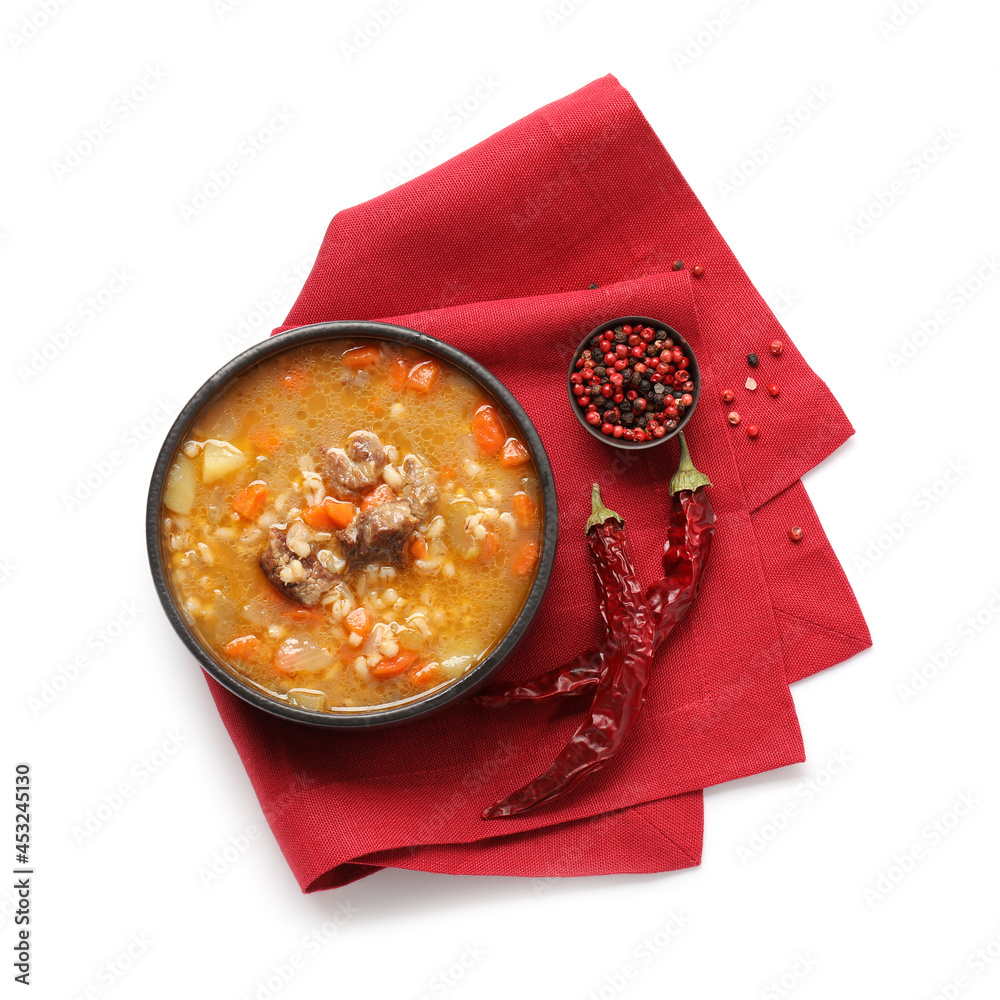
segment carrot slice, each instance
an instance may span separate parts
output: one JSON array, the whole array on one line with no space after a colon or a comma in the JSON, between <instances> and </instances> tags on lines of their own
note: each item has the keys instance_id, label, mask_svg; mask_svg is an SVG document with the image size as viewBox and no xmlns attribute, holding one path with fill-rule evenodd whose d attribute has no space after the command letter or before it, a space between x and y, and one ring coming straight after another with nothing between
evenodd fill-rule
<instances>
[{"instance_id":1,"label":"carrot slice","mask_svg":"<svg viewBox=\"0 0 1000 1000\"><path fill-rule=\"evenodd\" d=\"M411 366L402 357L398 356L393 359L388 368L387 378L391 386L397 390L405 388Z\"/></svg>"},{"instance_id":2,"label":"carrot slice","mask_svg":"<svg viewBox=\"0 0 1000 1000\"><path fill-rule=\"evenodd\" d=\"M414 536L410 543L410 552L414 559L420 560L425 559L428 553L428 548L425 539L417 536Z\"/></svg>"},{"instance_id":3,"label":"carrot slice","mask_svg":"<svg viewBox=\"0 0 1000 1000\"><path fill-rule=\"evenodd\" d=\"M363 637L367 636L372 630L374 623L374 619L370 612L363 606L359 606L350 612L345 618L345 624L348 630Z\"/></svg>"},{"instance_id":4,"label":"carrot slice","mask_svg":"<svg viewBox=\"0 0 1000 1000\"><path fill-rule=\"evenodd\" d=\"M511 437L506 439L501 451L499 462L502 467L509 468L516 467L527 463L530 459L530 454L524 445L514 437Z\"/></svg>"},{"instance_id":5,"label":"carrot slice","mask_svg":"<svg viewBox=\"0 0 1000 1000\"><path fill-rule=\"evenodd\" d=\"M386 484L381 484L362 497L361 507L362 512L385 503L395 500L396 496L392 489Z\"/></svg>"},{"instance_id":6,"label":"carrot slice","mask_svg":"<svg viewBox=\"0 0 1000 1000\"><path fill-rule=\"evenodd\" d=\"M356 512L355 506L348 502L340 501L327 497L322 504L306 508L302 515L304 521L312 528L323 531L328 530L342 529L348 526L354 519Z\"/></svg>"},{"instance_id":7,"label":"carrot slice","mask_svg":"<svg viewBox=\"0 0 1000 1000\"><path fill-rule=\"evenodd\" d=\"M308 377L305 371L300 368L290 368L279 377L279 385L282 389L290 394L300 392L306 385L308 381Z\"/></svg>"},{"instance_id":8,"label":"carrot slice","mask_svg":"<svg viewBox=\"0 0 1000 1000\"><path fill-rule=\"evenodd\" d=\"M282 612L284 616L292 621L303 624L317 624L326 620L326 614L322 609L300 605L294 605Z\"/></svg>"},{"instance_id":9,"label":"carrot slice","mask_svg":"<svg viewBox=\"0 0 1000 1000\"><path fill-rule=\"evenodd\" d=\"M305 624L323 622L327 617L323 609L300 605L288 599L272 586L268 584L261 589L260 594L266 600L272 603L275 611L287 620Z\"/></svg>"},{"instance_id":10,"label":"carrot slice","mask_svg":"<svg viewBox=\"0 0 1000 1000\"><path fill-rule=\"evenodd\" d=\"M525 576L533 570L538 554L538 547L536 541L530 540L524 543L519 551L515 556L511 563L511 572L518 576Z\"/></svg>"},{"instance_id":11,"label":"carrot slice","mask_svg":"<svg viewBox=\"0 0 1000 1000\"><path fill-rule=\"evenodd\" d=\"M474 437L479 448L484 454L492 455L499 451L503 445L506 438L501 421L495 409L490 404L483 404L475 412L472 419L472 428Z\"/></svg>"},{"instance_id":12,"label":"carrot slice","mask_svg":"<svg viewBox=\"0 0 1000 1000\"><path fill-rule=\"evenodd\" d=\"M230 657L241 660L250 660L255 659L260 646L260 640L256 635L250 634L233 639L223 647L224 652Z\"/></svg>"},{"instance_id":13,"label":"carrot slice","mask_svg":"<svg viewBox=\"0 0 1000 1000\"><path fill-rule=\"evenodd\" d=\"M264 425L254 429L251 435L251 440L256 451L270 454L278 450L282 443L281 438L273 427L268 425Z\"/></svg>"},{"instance_id":14,"label":"carrot slice","mask_svg":"<svg viewBox=\"0 0 1000 1000\"><path fill-rule=\"evenodd\" d=\"M431 391L438 380L440 373L440 367L435 361L425 361L413 366L408 375L408 385L420 392L427 393Z\"/></svg>"},{"instance_id":15,"label":"carrot slice","mask_svg":"<svg viewBox=\"0 0 1000 1000\"><path fill-rule=\"evenodd\" d=\"M266 503L267 497L267 486L260 482L254 482L235 494L232 504L234 510L240 517L249 520L254 520L261 512Z\"/></svg>"},{"instance_id":16,"label":"carrot slice","mask_svg":"<svg viewBox=\"0 0 1000 1000\"><path fill-rule=\"evenodd\" d=\"M418 667L411 675L411 679L413 683L419 686L427 686L436 682L440 677L440 669L438 664L434 663L429 663Z\"/></svg>"},{"instance_id":17,"label":"carrot slice","mask_svg":"<svg viewBox=\"0 0 1000 1000\"><path fill-rule=\"evenodd\" d=\"M358 369L372 366L380 360L381 354L377 346L367 345L349 350L342 355L342 361L345 366L352 369Z\"/></svg>"},{"instance_id":18,"label":"carrot slice","mask_svg":"<svg viewBox=\"0 0 1000 1000\"><path fill-rule=\"evenodd\" d=\"M527 493L519 492L513 496L513 511L516 519L524 526L534 523L537 513L536 506L532 498Z\"/></svg>"},{"instance_id":19,"label":"carrot slice","mask_svg":"<svg viewBox=\"0 0 1000 1000\"><path fill-rule=\"evenodd\" d=\"M371 674L377 678L382 679L394 677L404 672L415 660L417 655L415 651L403 649L395 657L381 660L378 664L370 669Z\"/></svg>"},{"instance_id":20,"label":"carrot slice","mask_svg":"<svg viewBox=\"0 0 1000 1000\"><path fill-rule=\"evenodd\" d=\"M356 507L350 502L334 500L333 498L327 498L324 502L324 507L335 529L342 529L351 524L357 512Z\"/></svg>"},{"instance_id":21,"label":"carrot slice","mask_svg":"<svg viewBox=\"0 0 1000 1000\"><path fill-rule=\"evenodd\" d=\"M482 546L481 559L484 561L492 560L496 555L500 549L500 538L495 532L488 531L483 541Z\"/></svg>"}]
</instances>

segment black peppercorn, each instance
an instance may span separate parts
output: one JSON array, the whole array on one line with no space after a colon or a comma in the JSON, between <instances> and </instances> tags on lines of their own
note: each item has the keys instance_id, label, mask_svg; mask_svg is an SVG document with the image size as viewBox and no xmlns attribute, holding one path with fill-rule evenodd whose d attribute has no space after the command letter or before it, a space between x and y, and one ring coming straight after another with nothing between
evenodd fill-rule
<instances>
[{"instance_id":1,"label":"black peppercorn","mask_svg":"<svg viewBox=\"0 0 1000 1000\"><path fill-rule=\"evenodd\" d=\"M627 342L627 335L622 331L616 331L614 334L614 344L623 344Z\"/></svg>"},{"instance_id":2,"label":"black peppercorn","mask_svg":"<svg viewBox=\"0 0 1000 1000\"><path fill-rule=\"evenodd\" d=\"M607 375L607 368L604 366L596 366L594 369L594 373L597 377L602 378Z\"/></svg>"},{"instance_id":3,"label":"black peppercorn","mask_svg":"<svg viewBox=\"0 0 1000 1000\"><path fill-rule=\"evenodd\" d=\"M747 362L751 367L756 368L759 362L759 357L755 354L752 353L747 356Z\"/></svg>"},{"instance_id":4,"label":"black peppercorn","mask_svg":"<svg viewBox=\"0 0 1000 1000\"><path fill-rule=\"evenodd\" d=\"M639 383L639 391L644 395L648 393L651 389L652 383L646 379L641 379Z\"/></svg>"}]
</instances>

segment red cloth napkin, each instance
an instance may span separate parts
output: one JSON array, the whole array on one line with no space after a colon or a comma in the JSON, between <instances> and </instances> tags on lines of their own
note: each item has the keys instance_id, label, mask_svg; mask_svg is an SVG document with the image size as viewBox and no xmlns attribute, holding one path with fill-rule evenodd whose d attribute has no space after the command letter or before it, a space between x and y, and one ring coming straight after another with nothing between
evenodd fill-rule
<instances>
[{"instance_id":1,"label":"red cloth napkin","mask_svg":"<svg viewBox=\"0 0 1000 1000\"><path fill-rule=\"evenodd\" d=\"M541 876L662 871L699 863L702 787L805 759L788 683L848 657L871 644L863 617L798 478L854 432L835 399L806 364L754 288L627 92L610 76L540 110L425 175L333 219L309 279L280 331L322 320L383 318L452 342L492 370L514 393L536 424L551 459L560 506L560 546L547 595L528 633L504 669L506 677L527 677L556 666L598 639L599 623L583 534L592 479L600 479L606 502L624 515L642 579L657 577L677 445L633 453L611 451L582 431L568 405L564 381L571 351L592 327L619 314L651 315L677 328L693 346L701 367L704 393L687 435L695 463L712 478L718 530L700 599L657 658L648 703L620 755L571 794L524 816L484 822L479 810L544 770L578 724L584 704L516 707L500 711L458 704L427 720L384 731L338 733L291 724L253 709L212 682L212 692L282 850L304 891L339 886L386 866L455 873ZM718 392L732 386L744 419L762 427L756 441L728 425ZM760 354L756 393L743 389L750 351ZM701 279L670 268L676 259L705 267ZM806 529L802 543L790 543L786 529L794 522ZM766 351L775 337L785 342L781 358ZM776 400L763 388L772 380L783 388Z\"/></svg>"}]
</instances>

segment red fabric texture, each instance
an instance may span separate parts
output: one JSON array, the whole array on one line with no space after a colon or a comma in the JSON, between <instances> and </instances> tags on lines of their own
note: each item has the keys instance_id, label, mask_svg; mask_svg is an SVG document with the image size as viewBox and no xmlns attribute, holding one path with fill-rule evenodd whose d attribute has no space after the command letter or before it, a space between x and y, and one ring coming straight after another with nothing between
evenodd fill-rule
<instances>
[{"instance_id":1,"label":"red fabric texture","mask_svg":"<svg viewBox=\"0 0 1000 1000\"><path fill-rule=\"evenodd\" d=\"M666 871L700 862L703 787L805 759L788 683L851 656L871 644L863 617L799 479L854 432L836 401L781 329L627 92L610 76L540 110L425 175L333 219L309 279L281 330L337 319L383 319L439 337L470 354L503 380L535 422L552 463L560 510L560 544L548 591L531 627L501 675L525 678L558 665L599 639L599 620L582 527L589 511L590 482L600 480L605 501L626 519L639 574L647 582L662 573L659 563L677 445L626 453L607 448L580 429L566 397L565 374L573 349L590 329L618 315L650 315L676 328L691 344L702 368L702 397L687 434L694 462L712 478L718 529L701 596L656 660L648 702L620 755L571 794L523 816L484 822L479 810L542 772L577 726L587 702L490 710L463 704L393 730L343 733L298 726L257 711L210 681L214 697L284 854L304 891L335 887L387 866L449 873L548 876ZM719 392L732 386L745 421L761 425L757 440L728 425ZM744 389L749 351L761 356L756 393ZM678 258L706 269L701 279L670 268ZM787 539L792 522L806 528L802 543ZM775 337L785 342L780 358L766 351ZM764 388L771 379L783 386L776 400Z\"/></svg>"}]
</instances>

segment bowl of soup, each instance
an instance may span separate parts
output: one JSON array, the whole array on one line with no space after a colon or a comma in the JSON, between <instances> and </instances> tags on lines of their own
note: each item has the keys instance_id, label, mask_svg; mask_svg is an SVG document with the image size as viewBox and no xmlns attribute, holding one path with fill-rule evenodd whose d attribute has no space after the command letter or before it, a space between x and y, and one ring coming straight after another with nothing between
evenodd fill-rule
<instances>
[{"instance_id":1,"label":"bowl of soup","mask_svg":"<svg viewBox=\"0 0 1000 1000\"><path fill-rule=\"evenodd\" d=\"M480 364L446 343L406 328L371 322L334 322L294 329L248 349L215 373L186 404L166 437L154 468L147 508L147 550L159 599L174 629L205 670L220 684L260 709L300 722L331 727L381 727L420 717L470 694L498 669L522 637L544 594L555 554L558 515L551 469L536 428L509 391Z\"/></svg>"}]
</instances>

